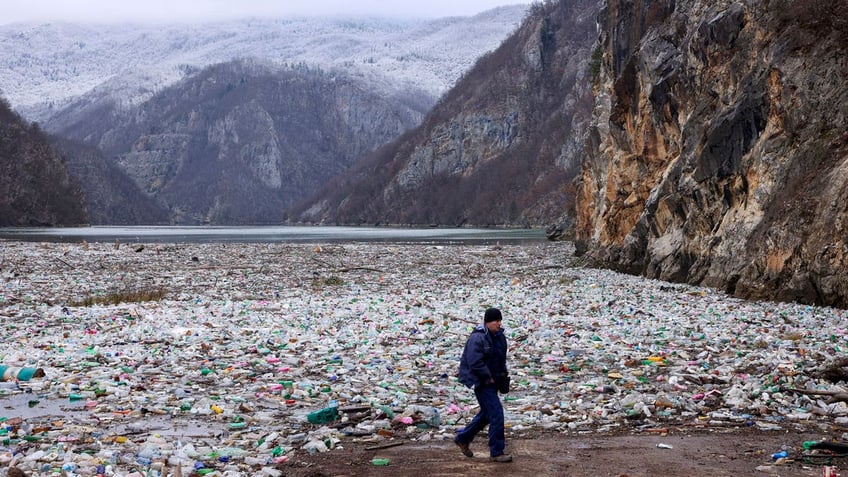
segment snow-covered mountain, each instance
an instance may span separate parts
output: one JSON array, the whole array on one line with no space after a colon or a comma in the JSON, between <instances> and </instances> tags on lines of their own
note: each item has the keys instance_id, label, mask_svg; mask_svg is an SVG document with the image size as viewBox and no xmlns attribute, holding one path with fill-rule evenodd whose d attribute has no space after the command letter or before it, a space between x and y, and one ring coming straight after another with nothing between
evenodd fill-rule
<instances>
[{"instance_id":1,"label":"snow-covered mountain","mask_svg":"<svg viewBox=\"0 0 848 477\"><path fill-rule=\"evenodd\" d=\"M470 17L452 17L433 20L405 20L378 18L319 18L255 19L216 23L157 25L131 24L88 25L56 23L0 25L0 93L7 98L13 107L29 119L42 121L73 99L101 85L127 105L137 104L192 72L209 65L239 58L255 58L289 65L303 63L324 68L343 68L350 74L360 75L371 82L393 88L418 89L434 97L440 96L483 54L496 48L519 24L526 12L526 4L498 8Z\"/></svg>"}]
</instances>

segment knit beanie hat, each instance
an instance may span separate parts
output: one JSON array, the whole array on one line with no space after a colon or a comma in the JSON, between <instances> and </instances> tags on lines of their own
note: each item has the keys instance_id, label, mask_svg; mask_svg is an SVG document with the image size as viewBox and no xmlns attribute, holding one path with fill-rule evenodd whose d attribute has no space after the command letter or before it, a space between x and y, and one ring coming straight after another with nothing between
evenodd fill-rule
<instances>
[{"instance_id":1,"label":"knit beanie hat","mask_svg":"<svg viewBox=\"0 0 848 477\"><path fill-rule=\"evenodd\" d=\"M497 321L502 321L502 315L500 310L496 308L490 308L485 311L484 318L484 323L487 323Z\"/></svg>"}]
</instances>

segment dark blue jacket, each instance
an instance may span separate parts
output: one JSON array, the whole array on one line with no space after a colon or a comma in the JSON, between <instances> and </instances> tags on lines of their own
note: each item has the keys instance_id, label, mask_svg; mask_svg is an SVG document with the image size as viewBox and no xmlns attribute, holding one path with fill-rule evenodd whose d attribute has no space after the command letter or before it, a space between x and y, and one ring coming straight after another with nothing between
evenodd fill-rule
<instances>
[{"instance_id":1,"label":"dark blue jacket","mask_svg":"<svg viewBox=\"0 0 848 477\"><path fill-rule=\"evenodd\" d=\"M506 360L507 348L507 342L502 330L494 334L490 333L484 324L480 324L471 333L466 343L461 357L459 371L459 381L468 387L472 387L489 383L490 379L497 380L507 374Z\"/></svg>"}]
</instances>

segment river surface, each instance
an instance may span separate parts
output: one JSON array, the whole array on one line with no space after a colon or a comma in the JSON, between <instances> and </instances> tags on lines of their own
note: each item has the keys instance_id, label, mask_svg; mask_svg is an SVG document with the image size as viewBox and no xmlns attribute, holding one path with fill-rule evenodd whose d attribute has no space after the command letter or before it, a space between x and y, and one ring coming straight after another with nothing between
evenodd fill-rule
<instances>
[{"instance_id":1,"label":"river surface","mask_svg":"<svg viewBox=\"0 0 848 477\"><path fill-rule=\"evenodd\" d=\"M96 242L195 243L223 242L242 243L291 242L319 243L336 242L392 242L456 244L518 243L546 241L544 230L538 229L428 228L351 227L331 226L256 226L234 227L190 226L96 226L69 228L0 228L0 239L27 241L62 242Z\"/></svg>"}]
</instances>

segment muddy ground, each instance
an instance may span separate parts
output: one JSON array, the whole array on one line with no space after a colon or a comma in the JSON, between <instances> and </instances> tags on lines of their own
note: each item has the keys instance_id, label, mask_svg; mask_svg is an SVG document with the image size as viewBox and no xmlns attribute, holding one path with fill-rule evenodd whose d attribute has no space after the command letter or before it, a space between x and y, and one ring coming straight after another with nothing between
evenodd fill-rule
<instances>
[{"instance_id":1,"label":"muddy ground","mask_svg":"<svg viewBox=\"0 0 848 477\"><path fill-rule=\"evenodd\" d=\"M835 466L848 476L848 458L804 455L803 441L830 439L819 432L804 430L761 431L748 428L728 429L700 429L672 428L666 433L633 433L613 435L541 433L508 437L507 450L514 458L513 463L490 463L482 435L472 444L473 458L465 458L450 440L425 442L397 441L394 447L372 449L388 443L341 442L343 449L335 449L327 453L311 455L302 453L292 455L289 461L279 467L286 476L310 477L327 476L450 476L483 475L599 477L603 476L628 477L689 477L700 476L723 477L756 476L822 476L826 465ZM788 451L789 459L775 461L771 455L782 450ZM373 465L375 459L388 459L388 466Z\"/></svg>"}]
</instances>

